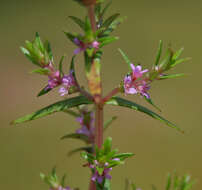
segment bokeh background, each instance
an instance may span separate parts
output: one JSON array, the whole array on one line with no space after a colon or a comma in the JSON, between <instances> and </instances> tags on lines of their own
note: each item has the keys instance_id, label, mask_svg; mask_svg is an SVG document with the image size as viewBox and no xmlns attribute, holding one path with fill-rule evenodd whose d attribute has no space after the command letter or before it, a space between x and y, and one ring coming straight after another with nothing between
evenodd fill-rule
<instances>
[{"instance_id":1,"label":"bokeh background","mask_svg":"<svg viewBox=\"0 0 202 190\"><path fill-rule=\"evenodd\" d=\"M190 75L186 77L154 83L150 92L155 103L163 110L162 115L175 123L186 131L184 135L145 115L125 109L106 108L105 118L115 115L120 116L106 134L112 136L114 147L119 147L120 151L130 151L136 154L135 158L128 160L125 166L121 166L113 170L112 189L122 190L124 186L124 181L127 176L144 189L151 189L151 184L155 184L160 190L164 188L167 173L175 170L180 174L189 173L198 181L193 189L198 190L202 189L202 125L201 109L202 105L201 97L202 89L201 85L202 53L202 1L193 0L172 1L158 0L152 1L144 0L140 1L132 0L114 0L111 13L118 11L128 19L119 27L115 34L119 36L121 40L106 48L103 60L103 81L105 92L119 83L127 71L127 67L116 49L120 47L127 53L134 62L138 62L146 67L150 67L154 60L159 40L163 39L165 47L170 43L175 50L185 46L184 57L192 57L192 60L177 67L176 72L183 72ZM28 123L16 126L10 126L9 122L14 119L50 104L61 99L56 92L39 98L35 96L46 83L47 79L37 75L32 75L28 73L36 67L29 62L20 51L19 47L23 45L25 40L32 40L37 30L43 39L47 39L52 43L56 63L65 52L66 56L66 68L68 66L74 47L65 37L61 31L65 30L74 31L78 29L67 17L69 15L84 16L86 11L70 0L55 1L51 0L0 0L0 84L1 88L0 131L0 189L9 190L13 189L18 190L41 190L49 188L39 179L39 172L49 172L53 166L57 166L58 175L62 176L66 171L68 178L68 184L73 187L78 186L82 189L87 189L89 176L88 169L81 167L83 163L78 154L67 158L68 151L82 144L73 140L65 141L60 141L59 138L66 133L74 131L78 125L71 116L59 113ZM80 80L84 82L82 56L77 60L77 68ZM137 96L129 97L129 98L153 109Z\"/></svg>"}]
</instances>

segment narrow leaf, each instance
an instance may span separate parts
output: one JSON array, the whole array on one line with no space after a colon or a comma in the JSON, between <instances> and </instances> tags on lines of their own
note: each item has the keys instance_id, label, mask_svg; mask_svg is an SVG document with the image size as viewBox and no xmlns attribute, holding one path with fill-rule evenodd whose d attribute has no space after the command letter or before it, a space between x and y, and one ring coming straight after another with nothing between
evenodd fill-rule
<instances>
[{"instance_id":1,"label":"narrow leaf","mask_svg":"<svg viewBox=\"0 0 202 190\"><path fill-rule=\"evenodd\" d=\"M110 2L106 4L101 13L100 16L101 20L104 16L104 15L112 3L112 1L110 1Z\"/></svg>"},{"instance_id":2,"label":"narrow leaf","mask_svg":"<svg viewBox=\"0 0 202 190\"><path fill-rule=\"evenodd\" d=\"M49 72L49 70L45 68L41 68L31 71L31 73L35 73L43 75L47 75Z\"/></svg>"},{"instance_id":3,"label":"narrow leaf","mask_svg":"<svg viewBox=\"0 0 202 190\"><path fill-rule=\"evenodd\" d=\"M33 120L43 117L48 116L46 115L54 114L52 113L63 111L70 108L76 107L80 105L87 104L91 104L93 103L86 98L87 97L82 96L79 96L75 97L61 101L55 103L44 108L33 113L20 118L11 122L11 124L17 124Z\"/></svg>"},{"instance_id":4,"label":"narrow leaf","mask_svg":"<svg viewBox=\"0 0 202 190\"><path fill-rule=\"evenodd\" d=\"M180 77L187 75L183 73L179 74L178 74L164 75L160 76L159 79L168 79Z\"/></svg>"},{"instance_id":5,"label":"narrow leaf","mask_svg":"<svg viewBox=\"0 0 202 190\"><path fill-rule=\"evenodd\" d=\"M76 37L77 36L69 32L64 32L64 33L69 40L75 44L74 40Z\"/></svg>"},{"instance_id":6,"label":"narrow leaf","mask_svg":"<svg viewBox=\"0 0 202 190\"><path fill-rule=\"evenodd\" d=\"M144 96L144 99L150 104L154 107L159 111L161 112L161 109L157 106L155 105L151 98L148 98Z\"/></svg>"},{"instance_id":7,"label":"narrow leaf","mask_svg":"<svg viewBox=\"0 0 202 190\"><path fill-rule=\"evenodd\" d=\"M173 64L171 66L172 68L179 64L183 63L187 61L191 60L191 58L184 58L180 59L176 60L178 61L173 62Z\"/></svg>"},{"instance_id":8,"label":"narrow leaf","mask_svg":"<svg viewBox=\"0 0 202 190\"><path fill-rule=\"evenodd\" d=\"M120 49L118 49L126 63L127 63L130 70L132 70L131 65L132 62L130 60L126 54Z\"/></svg>"},{"instance_id":9,"label":"narrow leaf","mask_svg":"<svg viewBox=\"0 0 202 190\"><path fill-rule=\"evenodd\" d=\"M60 60L59 65L59 69L61 77L62 76L64 75L63 68L63 63L65 56L63 55Z\"/></svg>"},{"instance_id":10,"label":"narrow leaf","mask_svg":"<svg viewBox=\"0 0 202 190\"><path fill-rule=\"evenodd\" d=\"M104 123L104 130L106 130L117 118L117 116L113 116L111 119Z\"/></svg>"},{"instance_id":11,"label":"narrow leaf","mask_svg":"<svg viewBox=\"0 0 202 190\"><path fill-rule=\"evenodd\" d=\"M53 65L53 55L50 43L49 41L45 41L44 45L47 52L50 60L52 63Z\"/></svg>"},{"instance_id":12,"label":"narrow leaf","mask_svg":"<svg viewBox=\"0 0 202 190\"><path fill-rule=\"evenodd\" d=\"M166 190L170 190L171 186L172 179L171 178L171 174L168 174L167 181Z\"/></svg>"},{"instance_id":13,"label":"narrow leaf","mask_svg":"<svg viewBox=\"0 0 202 190\"><path fill-rule=\"evenodd\" d=\"M68 134L60 138L62 140L71 138L72 139L78 139L83 141L87 143L88 141L89 143L89 139L88 136L87 136L83 134L71 133L73 134Z\"/></svg>"},{"instance_id":14,"label":"narrow leaf","mask_svg":"<svg viewBox=\"0 0 202 190\"><path fill-rule=\"evenodd\" d=\"M46 94L52 90L52 88L48 88L48 86L47 86L41 90L37 95L37 97L39 97Z\"/></svg>"},{"instance_id":15,"label":"narrow leaf","mask_svg":"<svg viewBox=\"0 0 202 190\"><path fill-rule=\"evenodd\" d=\"M40 51L44 53L45 49L43 44L41 40L38 32L36 33L35 42L37 46L40 50Z\"/></svg>"},{"instance_id":16,"label":"narrow leaf","mask_svg":"<svg viewBox=\"0 0 202 190\"><path fill-rule=\"evenodd\" d=\"M183 131L174 124L170 122L154 112L145 107L130 101L124 99L119 97L113 97L112 99L107 102L106 103L106 104L111 105L125 107L138 111L142 112L160 121L164 123L168 126L172 128L174 128L183 133Z\"/></svg>"},{"instance_id":17,"label":"narrow leaf","mask_svg":"<svg viewBox=\"0 0 202 190\"><path fill-rule=\"evenodd\" d=\"M99 46L101 48L104 46L109 44L119 39L119 37L105 37L104 41L103 39Z\"/></svg>"},{"instance_id":18,"label":"narrow leaf","mask_svg":"<svg viewBox=\"0 0 202 190\"><path fill-rule=\"evenodd\" d=\"M125 160L127 158L134 156L134 154L132 153L118 153L120 154L116 154L111 158L115 159L113 158L119 158L121 160Z\"/></svg>"},{"instance_id":19,"label":"narrow leaf","mask_svg":"<svg viewBox=\"0 0 202 190\"><path fill-rule=\"evenodd\" d=\"M162 40L160 40L157 54L155 64L156 67L159 63L159 62L162 52L162 44L163 46Z\"/></svg>"},{"instance_id":20,"label":"narrow leaf","mask_svg":"<svg viewBox=\"0 0 202 190\"><path fill-rule=\"evenodd\" d=\"M75 69L75 65L74 67L75 59L76 56L73 56L71 61L70 68L70 73L71 71L73 76L76 80Z\"/></svg>"},{"instance_id":21,"label":"narrow leaf","mask_svg":"<svg viewBox=\"0 0 202 190\"><path fill-rule=\"evenodd\" d=\"M177 60L180 56L184 50L184 48L182 48L180 49L174 53L173 57L172 58L173 61Z\"/></svg>"},{"instance_id":22,"label":"narrow leaf","mask_svg":"<svg viewBox=\"0 0 202 190\"><path fill-rule=\"evenodd\" d=\"M85 24L80 18L73 16L69 16L69 18L73 20L76 24L80 26L81 29L85 30Z\"/></svg>"},{"instance_id":23,"label":"narrow leaf","mask_svg":"<svg viewBox=\"0 0 202 190\"><path fill-rule=\"evenodd\" d=\"M88 153L93 153L93 148L91 147L79 147L81 148L77 148L73 150L71 150L68 154L68 156L72 156L74 154L79 152L84 151Z\"/></svg>"},{"instance_id":24,"label":"narrow leaf","mask_svg":"<svg viewBox=\"0 0 202 190\"><path fill-rule=\"evenodd\" d=\"M117 18L121 15L118 13L116 13L114 14L107 19L105 21L102 26L103 27L104 27L108 28L113 22L114 20L115 22L116 18Z\"/></svg>"},{"instance_id":25,"label":"narrow leaf","mask_svg":"<svg viewBox=\"0 0 202 190\"><path fill-rule=\"evenodd\" d=\"M34 64L38 66L40 66L39 62L33 57L31 55L29 51L30 50L25 49L27 48L22 47L20 48L24 55Z\"/></svg>"}]
</instances>

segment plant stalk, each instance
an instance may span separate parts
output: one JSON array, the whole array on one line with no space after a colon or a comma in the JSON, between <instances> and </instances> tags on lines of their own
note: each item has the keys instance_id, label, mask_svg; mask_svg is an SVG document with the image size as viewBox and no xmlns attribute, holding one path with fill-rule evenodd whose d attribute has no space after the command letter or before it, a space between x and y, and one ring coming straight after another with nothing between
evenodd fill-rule
<instances>
[{"instance_id":1,"label":"plant stalk","mask_svg":"<svg viewBox=\"0 0 202 190\"><path fill-rule=\"evenodd\" d=\"M102 85L100 85L101 91L101 93L96 95L95 95L94 99L95 105L95 138L94 145L98 147L99 148L101 148L103 143L103 111L102 94ZM95 8L94 4L87 6L88 11L88 15L91 23L91 25L93 32L96 32L97 29L95 15L94 8ZM91 181L90 183L89 190L96 190L96 186L94 182ZM92 65L94 62L94 60L92 60Z\"/></svg>"}]
</instances>

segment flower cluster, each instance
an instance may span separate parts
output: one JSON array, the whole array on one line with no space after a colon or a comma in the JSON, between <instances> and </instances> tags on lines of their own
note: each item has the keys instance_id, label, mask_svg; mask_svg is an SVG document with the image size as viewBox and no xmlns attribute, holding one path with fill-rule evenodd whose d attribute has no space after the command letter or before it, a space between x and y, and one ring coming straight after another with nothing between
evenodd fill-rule
<instances>
[{"instance_id":1,"label":"flower cluster","mask_svg":"<svg viewBox=\"0 0 202 190\"><path fill-rule=\"evenodd\" d=\"M148 100L150 97L148 91L150 88L148 80L146 78L142 78L144 73L147 73L148 71L147 69L143 70L142 69L141 65L135 66L132 64L130 64L132 71L131 73L126 76L125 75L124 82L124 88L125 94L138 94L138 93L143 96L145 96Z\"/></svg>"},{"instance_id":2,"label":"flower cluster","mask_svg":"<svg viewBox=\"0 0 202 190\"><path fill-rule=\"evenodd\" d=\"M77 129L76 133L78 134L82 134L87 136L89 141L89 143L93 143L94 141L95 136L95 132L94 121L95 121L94 117L94 113L87 110L88 109L83 109L82 111L81 109L81 114L80 116L76 118L76 120L81 126L81 128Z\"/></svg>"},{"instance_id":3,"label":"flower cluster","mask_svg":"<svg viewBox=\"0 0 202 190\"><path fill-rule=\"evenodd\" d=\"M80 54L78 53L83 52L88 48L100 49L99 48L99 42L96 41L96 40L90 43L85 43L77 38L74 38L74 42L76 46L77 44L78 48L74 50L74 54Z\"/></svg>"},{"instance_id":4,"label":"flower cluster","mask_svg":"<svg viewBox=\"0 0 202 190\"><path fill-rule=\"evenodd\" d=\"M111 179L111 175L109 175L109 173L112 169L112 167L109 167L109 163L107 162L103 164L104 163L100 163L96 160L94 160L94 164L90 164L89 167L89 168L93 169L93 175L91 179L92 181L96 182L96 180L99 184L103 184L101 183L105 180L103 179Z\"/></svg>"},{"instance_id":5,"label":"flower cluster","mask_svg":"<svg viewBox=\"0 0 202 190\"><path fill-rule=\"evenodd\" d=\"M72 74L74 72L72 71L71 70L69 75L64 75L62 76L59 70L55 70L52 64L53 63L51 63L44 67L49 70L48 75L49 80L48 81L48 85L46 86L46 90L49 90L59 86L62 85L62 86L59 90L60 95L63 96L69 93L70 89L73 87L75 87L76 83L74 78Z\"/></svg>"}]
</instances>

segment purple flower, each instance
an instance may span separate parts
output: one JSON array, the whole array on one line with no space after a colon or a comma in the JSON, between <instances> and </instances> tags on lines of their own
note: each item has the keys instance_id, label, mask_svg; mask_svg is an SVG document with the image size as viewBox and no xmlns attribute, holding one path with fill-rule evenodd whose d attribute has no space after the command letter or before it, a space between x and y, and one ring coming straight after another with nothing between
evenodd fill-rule
<instances>
[{"instance_id":1,"label":"purple flower","mask_svg":"<svg viewBox=\"0 0 202 190\"><path fill-rule=\"evenodd\" d=\"M98 49L99 47L99 42L95 41L94 41L91 43L85 43L77 38L76 39L75 37L74 42L76 46L77 44L78 48L74 50L74 54L78 54L83 51L84 51L88 48L93 48Z\"/></svg>"},{"instance_id":2,"label":"purple flower","mask_svg":"<svg viewBox=\"0 0 202 190\"><path fill-rule=\"evenodd\" d=\"M81 116L76 118L76 121L80 123L81 127L82 128L77 129L76 132L78 134L82 134L87 136L89 140L89 142L93 142L94 140L95 131L94 122L94 113L92 112L88 112L87 110L83 110L83 113L82 111Z\"/></svg>"},{"instance_id":3,"label":"purple flower","mask_svg":"<svg viewBox=\"0 0 202 190\"><path fill-rule=\"evenodd\" d=\"M130 65L132 69L132 75L133 79L136 79L142 77L143 74L149 71L147 70L149 69L146 69L142 71L142 67L140 65L136 66L135 66L132 64L130 64Z\"/></svg>"},{"instance_id":4,"label":"purple flower","mask_svg":"<svg viewBox=\"0 0 202 190\"><path fill-rule=\"evenodd\" d=\"M67 94L69 94L69 89L74 86L75 86L75 80L72 74L72 73L71 71L69 75L64 75L62 79L62 85L63 85L59 90L60 95L63 96Z\"/></svg>"},{"instance_id":5,"label":"purple flower","mask_svg":"<svg viewBox=\"0 0 202 190\"><path fill-rule=\"evenodd\" d=\"M51 89L56 87L61 84L61 80L60 73L59 71L54 71L56 72L53 72L48 76L49 80L48 79L48 84L47 88L50 88Z\"/></svg>"},{"instance_id":6,"label":"purple flower","mask_svg":"<svg viewBox=\"0 0 202 190\"><path fill-rule=\"evenodd\" d=\"M94 169L94 173L91 179L92 181L96 182L96 181L100 184L102 183L104 179L111 179L111 175L109 175L109 172L113 169L111 168L106 167L108 166L108 163L105 163L103 167L103 164L101 164L96 160L95 159L94 164L90 164L89 168L90 167L92 169ZM100 164L103 168L104 166L103 171L101 174L97 171L96 167L99 167Z\"/></svg>"},{"instance_id":7,"label":"purple flower","mask_svg":"<svg viewBox=\"0 0 202 190\"><path fill-rule=\"evenodd\" d=\"M132 72L130 75L125 76L124 81L124 86L125 94L138 94L138 93L147 98L151 98L150 97L147 91L150 89L149 85L146 81L145 79L141 79L144 73L148 72L148 70L147 69L143 70L142 71L142 67L138 65L139 66L133 66L135 65L131 64Z\"/></svg>"}]
</instances>

